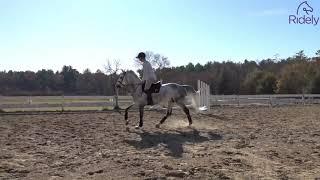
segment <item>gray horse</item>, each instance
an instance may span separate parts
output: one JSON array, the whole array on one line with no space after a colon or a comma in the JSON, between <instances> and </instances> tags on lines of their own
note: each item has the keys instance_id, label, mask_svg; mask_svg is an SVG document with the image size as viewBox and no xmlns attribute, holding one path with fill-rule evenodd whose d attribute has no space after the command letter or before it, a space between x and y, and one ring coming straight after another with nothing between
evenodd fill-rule
<instances>
[{"instance_id":1,"label":"gray horse","mask_svg":"<svg viewBox=\"0 0 320 180\"><path fill-rule=\"evenodd\" d=\"M189 126L192 125L192 119L189 110L186 105L191 102L193 108L198 111L199 107L196 98L197 93L191 86L185 85L181 85L174 83L168 83L166 84L162 84L159 93L153 93L152 96L154 104L162 105L163 106L167 106L167 110L166 114L156 126L158 129L172 113L172 108L174 103L181 107L184 112L187 116L189 124ZM144 108L147 104L147 96L142 90L142 82L140 78L132 71L126 71L128 72L123 71L120 75L116 83L116 90L117 96L119 88L126 88L133 98L134 103L125 109L125 114L126 126L129 122L128 117L128 111L131 107L135 106L139 107L140 118L139 125L135 128L143 127L143 120Z\"/></svg>"}]
</instances>

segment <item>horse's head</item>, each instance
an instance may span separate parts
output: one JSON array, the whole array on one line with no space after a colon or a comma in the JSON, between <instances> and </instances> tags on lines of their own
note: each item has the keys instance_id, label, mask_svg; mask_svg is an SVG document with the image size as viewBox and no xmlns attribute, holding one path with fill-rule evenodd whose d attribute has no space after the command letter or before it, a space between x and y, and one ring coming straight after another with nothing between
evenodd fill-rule
<instances>
[{"instance_id":1,"label":"horse's head","mask_svg":"<svg viewBox=\"0 0 320 180\"><path fill-rule=\"evenodd\" d=\"M306 2L308 1L305 1L301 3L297 9L297 15L299 15L299 13L302 9L308 16L309 14L309 12L313 12L313 8Z\"/></svg>"},{"instance_id":2,"label":"horse's head","mask_svg":"<svg viewBox=\"0 0 320 180\"><path fill-rule=\"evenodd\" d=\"M141 80L139 78L134 72L129 70L130 71L123 71L123 69L121 74L120 74L118 79L116 83L116 88L122 88L129 85L136 85L141 84Z\"/></svg>"},{"instance_id":3,"label":"horse's head","mask_svg":"<svg viewBox=\"0 0 320 180\"><path fill-rule=\"evenodd\" d=\"M127 72L123 70L122 69L122 73L120 74L115 86L117 87L115 88L122 88L127 85L128 82L127 81L126 76Z\"/></svg>"}]
</instances>

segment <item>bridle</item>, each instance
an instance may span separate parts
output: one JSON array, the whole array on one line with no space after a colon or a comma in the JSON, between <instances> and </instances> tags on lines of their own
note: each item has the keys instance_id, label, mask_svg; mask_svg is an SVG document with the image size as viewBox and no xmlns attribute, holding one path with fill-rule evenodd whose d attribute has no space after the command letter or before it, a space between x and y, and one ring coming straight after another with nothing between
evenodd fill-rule
<instances>
[{"instance_id":1,"label":"bridle","mask_svg":"<svg viewBox=\"0 0 320 180\"><path fill-rule=\"evenodd\" d=\"M123 73L123 76L118 79L116 83L117 87L119 88L121 87L117 85L119 84L123 86L125 86L125 84L123 84L123 80L126 74L125 70Z\"/></svg>"},{"instance_id":2,"label":"bridle","mask_svg":"<svg viewBox=\"0 0 320 180\"><path fill-rule=\"evenodd\" d=\"M137 83L123 84L123 81L127 73L126 71L123 71L123 76L118 79L116 85L117 83L116 87L119 88L121 88L127 86L134 86L134 91L136 91L139 86L140 84L141 86L141 83Z\"/></svg>"}]
</instances>

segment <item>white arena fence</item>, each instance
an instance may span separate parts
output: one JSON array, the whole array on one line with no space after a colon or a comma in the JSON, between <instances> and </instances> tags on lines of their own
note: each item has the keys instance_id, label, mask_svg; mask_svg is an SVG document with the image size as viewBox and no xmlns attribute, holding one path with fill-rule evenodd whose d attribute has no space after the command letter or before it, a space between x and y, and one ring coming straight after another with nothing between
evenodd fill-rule
<instances>
[{"instance_id":1,"label":"white arena fence","mask_svg":"<svg viewBox=\"0 0 320 180\"><path fill-rule=\"evenodd\" d=\"M236 106L245 105L266 105L270 106L287 105L295 105L300 104L304 105L311 104L320 104L320 94L277 94L273 95L211 95L211 96L210 100L212 105L216 105L220 106L227 105L238 105Z\"/></svg>"},{"instance_id":2,"label":"white arena fence","mask_svg":"<svg viewBox=\"0 0 320 180\"><path fill-rule=\"evenodd\" d=\"M211 103L210 100L210 86L204 82L199 80L197 82L198 87L199 95L198 99L199 107L203 107L207 110L210 110L211 105L209 104Z\"/></svg>"},{"instance_id":3,"label":"white arena fence","mask_svg":"<svg viewBox=\"0 0 320 180\"><path fill-rule=\"evenodd\" d=\"M81 109L85 109L85 107L92 107L101 108L107 107L112 108L115 104L114 96L29 96L31 97L25 96L18 97L8 96L0 96L0 109L5 110L12 110L22 108L28 109L45 108L55 108L59 110L70 107L73 107ZM201 106L207 106L208 109L213 106L222 106L229 105L233 106L254 105L276 106L281 105L297 105L320 104L320 94L305 94L283 95L212 95L208 96L208 87L206 88L199 89L200 93L199 101ZM119 96L119 107L125 107L133 103L132 96ZM202 89L204 92L201 94Z\"/></svg>"},{"instance_id":4,"label":"white arena fence","mask_svg":"<svg viewBox=\"0 0 320 180\"><path fill-rule=\"evenodd\" d=\"M29 110L29 109L33 110L37 109L41 110L48 109L62 110L69 109L78 109L80 110L88 108L86 109L96 109L108 107L114 107L114 96L0 96L0 109L4 110L8 110L10 111L16 109L17 111L24 110ZM122 105L132 104L132 100L131 96L120 96L119 98L120 102L118 102Z\"/></svg>"}]
</instances>

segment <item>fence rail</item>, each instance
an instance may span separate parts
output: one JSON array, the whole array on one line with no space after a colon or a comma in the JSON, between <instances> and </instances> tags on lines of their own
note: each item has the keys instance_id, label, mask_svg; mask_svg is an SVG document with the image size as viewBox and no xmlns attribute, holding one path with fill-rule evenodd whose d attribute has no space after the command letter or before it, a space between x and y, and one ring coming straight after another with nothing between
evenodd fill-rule
<instances>
[{"instance_id":1,"label":"fence rail","mask_svg":"<svg viewBox=\"0 0 320 180\"><path fill-rule=\"evenodd\" d=\"M279 94L275 95L211 95L211 97L210 97L212 105L246 105L250 104L263 105L268 105L272 106L277 105L301 104L320 104L320 94Z\"/></svg>"},{"instance_id":2,"label":"fence rail","mask_svg":"<svg viewBox=\"0 0 320 180\"><path fill-rule=\"evenodd\" d=\"M114 96L34 96L30 97L24 96L19 97L11 96L0 96L0 109L10 110L22 108L23 109L34 108L50 108L63 109L69 107L76 107L84 109L87 107L96 108L113 107L115 103ZM281 95L275 95L210 95L210 103L212 106L221 105L219 106L228 105L265 105L274 106L279 105L302 104L320 104L320 94L301 94L287 95L289 94ZM126 106L132 103L132 96L119 96L119 106Z\"/></svg>"},{"instance_id":3,"label":"fence rail","mask_svg":"<svg viewBox=\"0 0 320 180\"><path fill-rule=\"evenodd\" d=\"M101 109L107 107L113 107L115 102L114 96L0 96L0 109L5 110L12 111L16 110L20 111L21 110L36 110L34 109L40 110L44 109L48 110L62 110L76 108L83 110L88 109ZM124 106L128 105L132 103L132 96L119 96L119 105Z\"/></svg>"}]
</instances>

